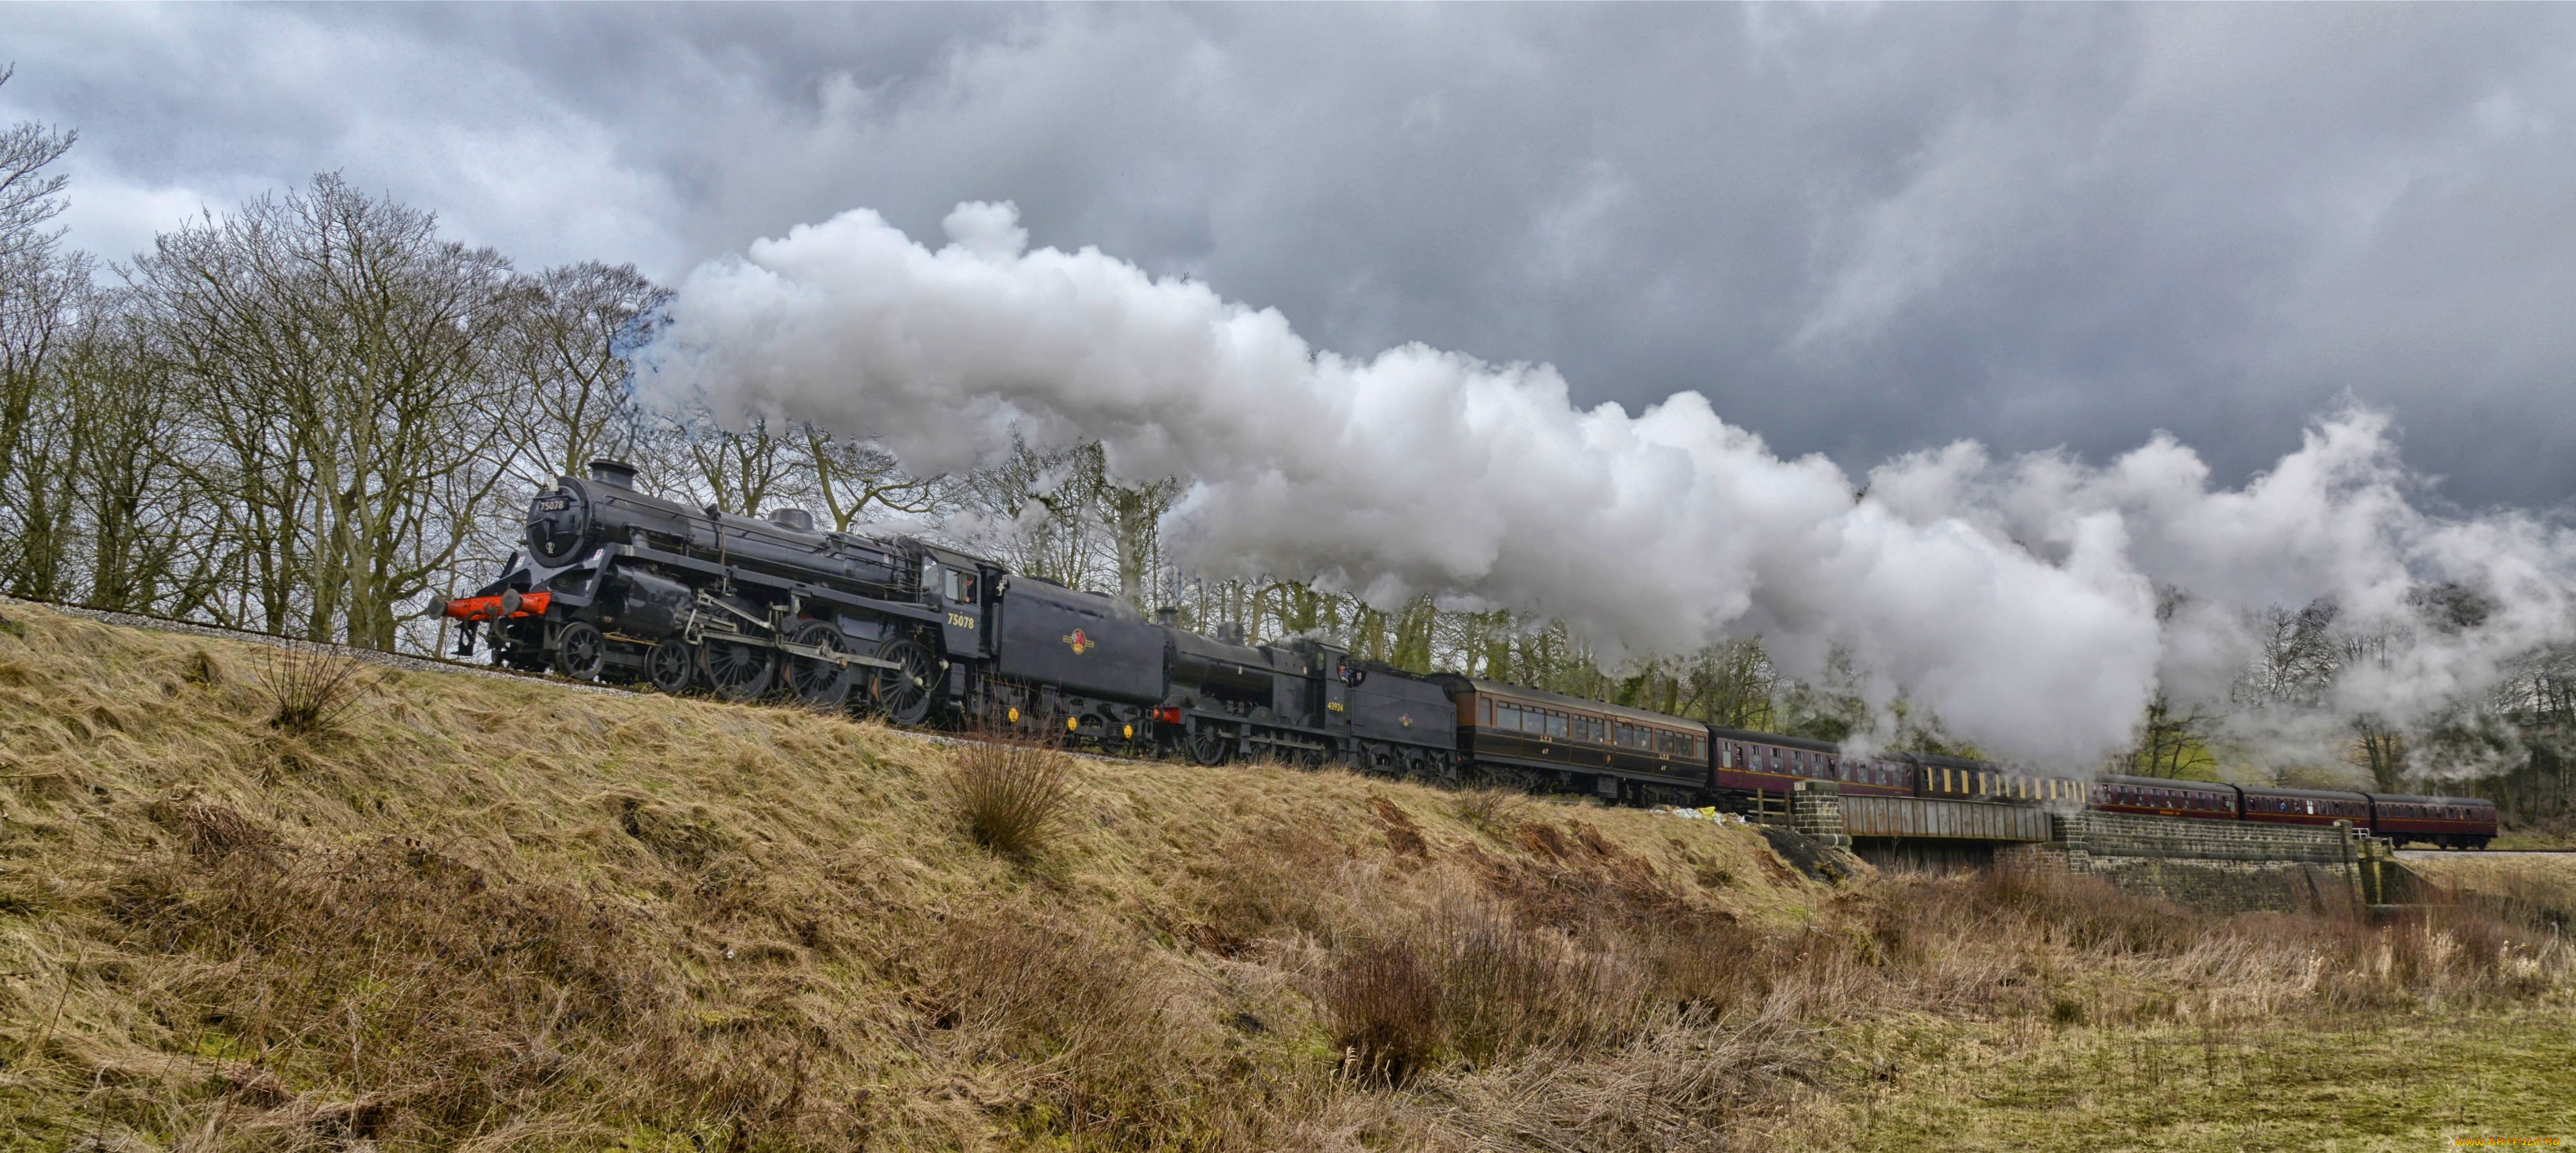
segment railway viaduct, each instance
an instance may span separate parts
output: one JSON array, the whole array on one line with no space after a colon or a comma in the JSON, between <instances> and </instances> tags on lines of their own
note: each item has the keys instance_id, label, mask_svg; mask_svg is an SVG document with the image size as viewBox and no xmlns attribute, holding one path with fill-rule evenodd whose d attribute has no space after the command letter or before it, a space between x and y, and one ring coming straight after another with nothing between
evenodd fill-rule
<instances>
[{"instance_id":1,"label":"railway viaduct","mask_svg":"<svg viewBox=\"0 0 2576 1153\"><path fill-rule=\"evenodd\" d=\"M1791 830L1882 865L2007 863L2101 877L2120 887L2214 912L2387 905L2410 899L2412 878L2385 841L2340 823L2324 828L2173 819L1939 799L1841 795L1834 781L1800 781L1780 822Z\"/></svg>"}]
</instances>

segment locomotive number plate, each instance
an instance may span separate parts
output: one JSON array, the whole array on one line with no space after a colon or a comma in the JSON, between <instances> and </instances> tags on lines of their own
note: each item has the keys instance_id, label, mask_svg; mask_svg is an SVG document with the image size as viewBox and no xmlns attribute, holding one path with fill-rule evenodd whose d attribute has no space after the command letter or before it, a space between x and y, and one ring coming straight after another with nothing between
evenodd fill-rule
<instances>
[{"instance_id":1,"label":"locomotive number plate","mask_svg":"<svg viewBox=\"0 0 2576 1153\"><path fill-rule=\"evenodd\" d=\"M567 509L572 505L569 496L559 495L540 496L535 502L535 506L538 510L547 512L562 511Z\"/></svg>"},{"instance_id":2,"label":"locomotive number plate","mask_svg":"<svg viewBox=\"0 0 2576 1153\"><path fill-rule=\"evenodd\" d=\"M948 625L959 628L972 629L976 627L976 619L970 616L950 612L947 616Z\"/></svg>"}]
</instances>

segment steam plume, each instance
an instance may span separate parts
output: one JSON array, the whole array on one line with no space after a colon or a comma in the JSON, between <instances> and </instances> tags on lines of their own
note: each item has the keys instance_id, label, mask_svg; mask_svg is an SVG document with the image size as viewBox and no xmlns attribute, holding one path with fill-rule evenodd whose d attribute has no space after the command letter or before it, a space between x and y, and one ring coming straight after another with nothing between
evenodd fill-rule
<instances>
[{"instance_id":1,"label":"steam plume","mask_svg":"<svg viewBox=\"0 0 2576 1153\"><path fill-rule=\"evenodd\" d=\"M1999 462L1969 443L1888 463L1860 485L1821 456L1783 460L1689 392L1632 414L1613 404L1577 410L1548 365L1497 365L1415 343L1360 360L1311 349L1277 312L1225 301L1204 284L1149 275L1096 249L1028 251L1012 205L964 204L945 220L949 245L934 251L860 209L696 269L671 301L663 331L639 356L637 390L649 399L702 401L718 412L757 411L880 439L917 469L948 469L990 460L1017 433L1041 449L1098 439L1120 476L1189 481L1164 530L1177 557L1204 572L1312 578L1386 605L1421 591L1558 618L1613 653L1670 653L1757 631L1790 669L1814 671L1836 647L1851 652L1879 703L1900 692L1999 753L2073 766L2123 745L2160 680L2215 684L2246 642L2227 606L2336 595L2356 613L2397 613L2425 579L2471 581L2512 605L2492 634L2520 644L2564 634L2572 565L2565 536L2523 519L2444 521L2414 510L2380 419L2360 412L2320 423L2300 450L2243 491L2213 490L2191 451L2162 437L2100 470L2052 454ZM2502 642L2484 639L2435 646L2384 695L2488 675ZM2192 589L2199 608L2159 621L2158 583Z\"/></svg>"}]
</instances>

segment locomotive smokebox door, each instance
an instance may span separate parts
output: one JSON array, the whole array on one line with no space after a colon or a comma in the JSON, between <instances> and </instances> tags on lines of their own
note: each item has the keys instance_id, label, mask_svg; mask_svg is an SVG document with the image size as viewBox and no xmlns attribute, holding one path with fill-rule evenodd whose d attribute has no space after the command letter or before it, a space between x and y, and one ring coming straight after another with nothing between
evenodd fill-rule
<instances>
[{"instance_id":1,"label":"locomotive smokebox door","mask_svg":"<svg viewBox=\"0 0 2576 1153\"><path fill-rule=\"evenodd\" d=\"M942 638L945 649L950 655L981 655L980 629L982 617L982 575L974 569L963 569L943 564L938 567L938 586L943 613Z\"/></svg>"}]
</instances>

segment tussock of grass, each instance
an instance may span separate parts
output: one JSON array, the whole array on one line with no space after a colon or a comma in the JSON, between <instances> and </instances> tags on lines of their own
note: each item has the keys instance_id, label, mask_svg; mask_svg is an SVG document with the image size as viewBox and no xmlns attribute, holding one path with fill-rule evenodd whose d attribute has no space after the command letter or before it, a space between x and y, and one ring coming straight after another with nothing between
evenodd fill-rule
<instances>
[{"instance_id":1,"label":"tussock of grass","mask_svg":"<svg viewBox=\"0 0 2576 1153\"><path fill-rule=\"evenodd\" d=\"M338 732L363 705L369 684L363 663L341 651L308 643L290 642L268 651L262 663L260 683L272 708L269 726L298 737L316 737ZM201 652L181 663L180 676L194 684L214 683L213 665Z\"/></svg>"},{"instance_id":2,"label":"tussock of grass","mask_svg":"<svg viewBox=\"0 0 2576 1153\"><path fill-rule=\"evenodd\" d=\"M1795 877L1747 830L1552 799L1447 793L1333 772L1072 761L1052 750L948 744L801 711L567 691L523 681L409 672L373 673L366 704L325 733L269 724L277 708L252 651L11 608L0 655L0 1130L34 1147L137 1141L168 1148L496 1148L1693 1149L1873 1145L1911 1096L1952 1091L1924 1069L1977 1069L2174 1029L2277 1030L2364 1014L2532 1013L2563 1000L2569 958L2549 927L2573 905L2545 892L2463 897L2383 923L2313 917L2204 918L2057 875L1875 876L1835 891ZM1019 765L1050 795L1036 837L979 831L967 779ZM1975 1052L1908 1049L1927 1036Z\"/></svg>"},{"instance_id":3,"label":"tussock of grass","mask_svg":"<svg viewBox=\"0 0 2576 1153\"><path fill-rule=\"evenodd\" d=\"M1025 862L1035 857L1062 831L1074 798L1073 763L1060 749L1014 730L999 729L976 732L974 741L956 751L950 787L967 830L980 845L1002 856Z\"/></svg>"}]
</instances>

